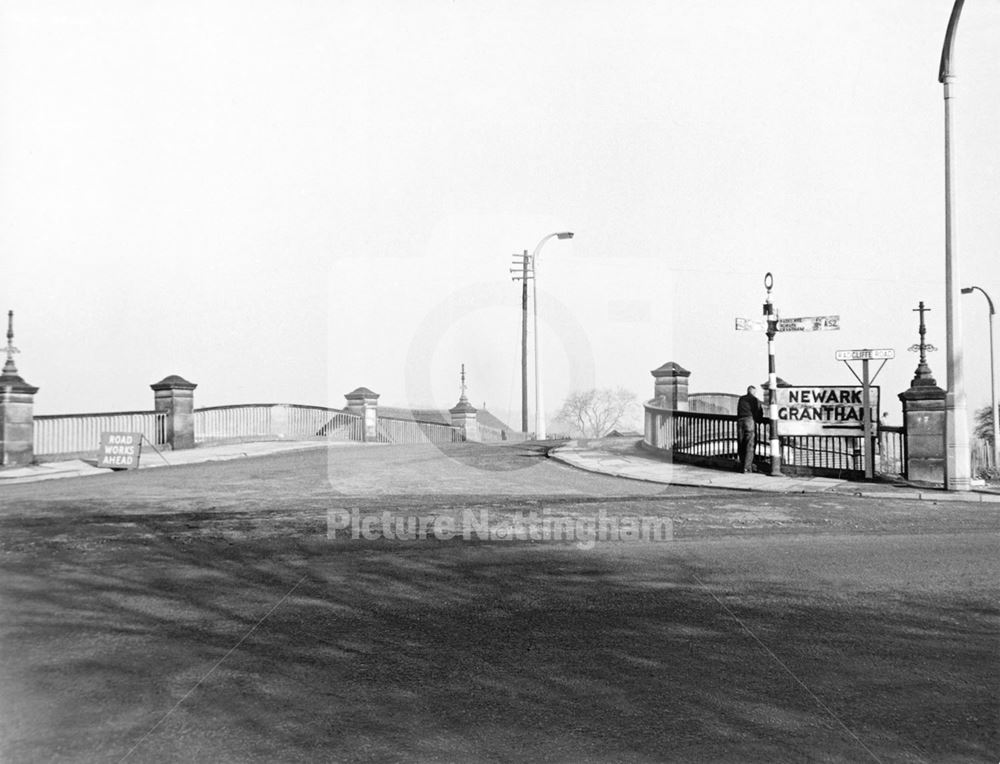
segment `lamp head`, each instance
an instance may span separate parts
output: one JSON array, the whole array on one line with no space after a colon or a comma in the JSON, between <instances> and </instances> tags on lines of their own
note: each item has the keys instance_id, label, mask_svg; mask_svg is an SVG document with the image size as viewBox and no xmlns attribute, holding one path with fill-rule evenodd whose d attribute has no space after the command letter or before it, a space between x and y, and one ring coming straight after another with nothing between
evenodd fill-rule
<instances>
[{"instance_id":1,"label":"lamp head","mask_svg":"<svg viewBox=\"0 0 1000 764\"><path fill-rule=\"evenodd\" d=\"M572 232L561 232L557 234L557 239L572 239L575 233Z\"/></svg>"},{"instance_id":2,"label":"lamp head","mask_svg":"<svg viewBox=\"0 0 1000 764\"><path fill-rule=\"evenodd\" d=\"M966 288L961 288L961 293L964 294L969 294L973 292L975 288L976 287L964 287Z\"/></svg>"}]
</instances>

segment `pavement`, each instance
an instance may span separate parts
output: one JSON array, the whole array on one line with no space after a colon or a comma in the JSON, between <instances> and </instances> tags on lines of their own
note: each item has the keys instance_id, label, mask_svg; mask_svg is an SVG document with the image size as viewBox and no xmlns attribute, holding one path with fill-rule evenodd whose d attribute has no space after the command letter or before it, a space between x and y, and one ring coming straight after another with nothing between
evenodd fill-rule
<instances>
[{"instance_id":1,"label":"pavement","mask_svg":"<svg viewBox=\"0 0 1000 764\"><path fill-rule=\"evenodd\" d=\"M149 447L144 447L140 457L139 469L144 469L263 456L306 449L346 446L358 446L363 444L320 440L276 441L234 443L203 446L176 451L168 450L157 451ZM0 486L54 479L91 476L110 473L115 470L95 467L96 459L72 459L60 461L44 462L21 467L7 467L0 469ZM380 444L365 444L366 447Z\"/></svg>"},{"instance_id":2,"label":"pavement","mask_svg":"<svg viewBox=\"0 0 1000 764\"><path fill-rule=\"evenodd\" d=\"M618 477L674 485L786 494L809 493L835 494L876 498L894 498L931 501L1000 502L1000 490L982 485L969 492L949 492L942 489L911 484L901 480L889 482L862 482L823 477L772 476L761 473L744 473L671 462L666 454L661 455L642 448L635 439L616 438L596 440L573 440L550 451L549 457L580 469Z\"/></svg>"},{"instance_id":3,"label":"pavement","mask_svg":"<svg viewBox=\"0 0 1000 764\"><path fill-rule=\"evenodd\" d=\"M671 462L666 456L642 448L639 441L629 438L610 438L597 440L571 440L550 450L548 456L562 463L587 471L622 478L674 485L740 491L791 494L817 493L876 498L895 498L912 500L982 502L1000 503L1000 489L977 485L971 492L949 492L939 488L910 484L901 480L890 482L862 482L823 477L772 476L761 473L742 473ZM151 448L144 448L140 460L140 469L144 469L263 456L307 449L384 445L318 440L286 441L271 441L211 445L176 451L155 451ZM0 469L0 486L54 479L90 476L112 472L108 469L95 467L94 460L74 459Z\"/></svg>"}]
</instances>

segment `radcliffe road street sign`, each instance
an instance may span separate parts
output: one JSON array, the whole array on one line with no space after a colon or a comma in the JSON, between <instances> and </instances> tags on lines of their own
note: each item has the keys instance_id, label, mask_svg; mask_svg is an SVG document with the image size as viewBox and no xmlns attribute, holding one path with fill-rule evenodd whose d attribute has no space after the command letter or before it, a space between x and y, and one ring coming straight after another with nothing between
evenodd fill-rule
<instances>
[{"instance_id":1,"label":"radcliffe road street sign","mask_svg":"<svg viewBox=\"0 0 1000 764\"><path fill-rule=\"evenodd\" d=\"M841 350L836 352L836 360L844 361L857 360L883 360L894 359L895 355L894 349L857 349L853 350Z\"/></svg>"}]
</instances>

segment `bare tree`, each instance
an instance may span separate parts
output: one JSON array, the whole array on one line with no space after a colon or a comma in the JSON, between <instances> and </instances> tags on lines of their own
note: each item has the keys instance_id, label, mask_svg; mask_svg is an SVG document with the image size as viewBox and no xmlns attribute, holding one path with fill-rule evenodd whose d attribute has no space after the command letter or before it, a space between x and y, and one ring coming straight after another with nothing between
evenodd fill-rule
<instances>
[{"instance_id":1,"label":"bare tree","mask_svg":"<svg viewBox=\"0 0 1000 764\"><path fill-rule=\"evenodd\" d=\"M993 413L989 404L975 411L975 421L974 436L992 446L993 442Z\"/></svg>"},{"instance_id":2,"label":"bare tree","mask_svg":"<svg viewBox=\"0 0 1000 764\"><path fill-rule=\"evenodd\" d=\"M588 437L602 437L621 425L636 404L636 395L624 389L597 388L584 391L574 392L566 399L556 418L567 425L573 434Z\"/></svg>"}]
</instances>

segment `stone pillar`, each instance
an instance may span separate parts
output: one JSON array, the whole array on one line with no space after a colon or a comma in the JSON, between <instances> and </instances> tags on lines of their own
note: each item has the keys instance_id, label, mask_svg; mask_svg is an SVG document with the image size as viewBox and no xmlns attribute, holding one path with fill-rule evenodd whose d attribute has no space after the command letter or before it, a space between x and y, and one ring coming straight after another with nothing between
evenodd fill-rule
<instances>
[{"instance_id":1,"label":"stone pillar","mask_svg":"<svg viewBox=\"0 0 1000 764\"><path fill-rule=\"evenodd\" d=\"M154 393L154 408L157 413L167 414L165 436L167 444L174 450L193 448L195 444L193 408L193 392L197 385L188 381L177 375L171 375L150 386Z\"/></svg>"},{"instance_id":2,"label":"stone pillar","mask_svg":"<svg viewBox=\"0 0 1000 764\"><path fill-rule=\"evenodd\" d=\"M477 409L473 407L463 395L457 405L449 410L451 417L451 422L453 426L462 428L463 440L473 442L478 442L481 440L478 426Z\"/></svg>"},{"instance_id":3,"label":"stone pillar","mask_svg":"<svg viewBox=\"0 0 1000 764\"><path fill-rule=\"evenodd\" d=\"M348 412L362 417L364 428L364 440L369 441L377 440L378 435L377 416L377 402L380 395L365 387L360 387L349 393L345 394Z\"/></svg>"},{"instance_id":4,"label":"stone pillar","mask_svg":"<svg viewBox=\"0 0 1000 764\"><path fill-rule=\"evenodd\" d=\"M945 391L938 386L925 363L921 363L909 389L898 395L903 407L906 462L903 475L908 479L945 485Z\"/></svg>"},{"instance_id":5,"label":"stone pillar","mask_svg":"<svg viewBox=\"0 0 1000 764\"><path fill-rule=\"evenodd\" d=\"M28 384L17 374L12 362L7 363L0 378L0 466L17 465L28 465L34 461L33 442L33 398L38 388Z\"/></svg>"},{"instance_id":6,"label":"stone pillar","mask_svg":"<svg viewBox=\"0 0 1000 764\"><path fill-rule=\"evenodd\" d=\"M6 354L7 358L0 376L0 466L27 465L34 461L33 442L33 398L38 388L28 384L18 374L12 355L19 352L13 344L13 311L8 311L8 324Z\"/></svg>"},{"instance_id":7,"label":"stone pillar","mask_svg":"<svg viewBox=\"0 0 1000 764\"><path fill-rule=\"evenodd\" d=\"M678 411L688 411L688 382L691 372L684 369L678 364L674 362L667 362L660 367L650 372L655 379L654 390L654 399L659 406Z\"/></svg>"}]
</instances>

